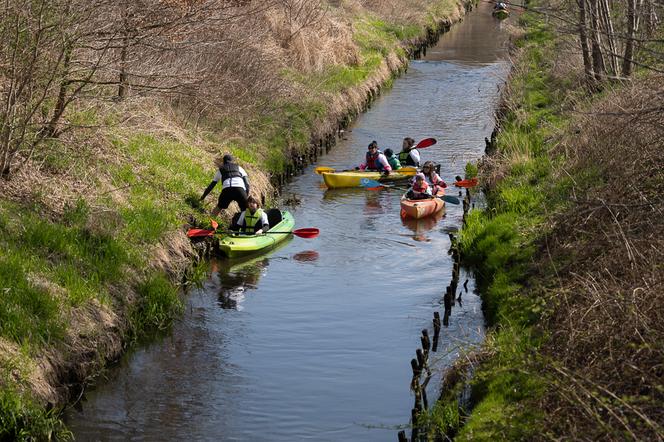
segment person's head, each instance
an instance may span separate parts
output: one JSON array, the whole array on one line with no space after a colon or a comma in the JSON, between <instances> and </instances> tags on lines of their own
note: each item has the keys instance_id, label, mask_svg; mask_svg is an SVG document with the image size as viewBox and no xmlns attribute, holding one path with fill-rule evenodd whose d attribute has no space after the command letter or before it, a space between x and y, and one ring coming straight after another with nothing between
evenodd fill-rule
<instances>
[{"instance_id":1,"label":"person's head","mask_svg":"<svg viewBox=\"0 0 664 442\"><path fill-rule=\"evenodd\" d=\"M377 142L375 140L368 144L368 151L369 153L373 153L377 152L378 148Z\"/></svg>"},{"instance_id":2,"label":"person's head","mask_svg":"<svg viewBox=\"0 0 664 442\"><path fill-rule=\"evenodd\" d=\"M250 210L252 214L253 213L260 207L260 201L256 198L252 196L250 196L247 200L247 206Z\"/></svg>"},{"instance_id":3,"label":"person's head","mask_svg":"<svg viewBox=\"0 0 664 442\"><path fill-rule=\"evenodd\" d=\"M233 158L232 155L228 154L225 154L223 157L223 163L226 164L233 162Z\"/></svg>"},{"instance_id":4,"label":"person's head","mask_svg":"<svg viewBox=\"0 0 664 442\"><path fill-rule=\"evenodd\" d=\"M414 145L414 139L410 138L411 137L408 137L404 138L402 143L402 147L404 151L410 151Z\"/></svg>"},{"instance_id":5,"label":"person's head","mask_svg":"<svg viewBox=\"0 0 664 442\"><path fill-rule=\"evenodd\" d=\"M416 183L421 184L425 179L425 175L422 173L417 173L415 177Z\"/></svg>"},{"instance_id":6,"label":"person's head","mask_svg":"<svg viewBox=\"0 0 664 442\"><path fill-rule=\"evenodd\" d=\"M389 149L386 149L384 153L386 156L387 157L392 157L394 154L392 149L388 148Z\"/></svg>"},{"instance_id":7,"label":"person's head","mask_svg":"<svg viewBox=\"0 0 664 442\"><path fill-rule=\"evenodd\" d=\"M434 172L434 163L431 161L427 161L423 164L422 168L422 172L425 174L430 174Z\"/></svg>"}]
</instances>

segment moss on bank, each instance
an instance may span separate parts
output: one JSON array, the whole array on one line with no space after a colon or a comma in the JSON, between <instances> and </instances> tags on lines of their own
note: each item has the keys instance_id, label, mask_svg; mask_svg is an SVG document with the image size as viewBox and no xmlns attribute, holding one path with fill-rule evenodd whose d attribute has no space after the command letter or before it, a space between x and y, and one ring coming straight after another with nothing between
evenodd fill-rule
<instances>
[{"instance_id":1,"label":"moss on bank","mask_svg":"<svg viewBox=\"0 0 664 442\"><path fill-rule=\"evenodd\" d=\"M57 417L57 407L68 399L69 391L63 386L64 378L85 382L109 360L116 358L133 338L155 328L167 328L183 307L177 288L195 257L181 226L188 221L204 227L209 218L196 200L214 173L214 159L230 150L249 171L255 192L272 197L269 175L283 173L291 160L309 149L312 137L333 130L341 116L358 113L366 101L368 92L389 83L406 61L403 40L426 35L424 24L412 25L365 11L347 18L358 31L353 35L361 56L357 63L329 65L323 71L307 72L288 69L281 74L299 94L273 101L252 115L231 115L216 119L214 114L195 122L183 117L184 110L171 109L148 98L110 106L105 103L68 111L68 121L91 128L52 141L9 181L1 183L0 214L0 382L0 439L66 438L68 434ZM444 18L459 18L462 3L443 0L430 3L431 11L413 11L424 16L423 23L436 26Z\"/></svg>"}]
</instances>

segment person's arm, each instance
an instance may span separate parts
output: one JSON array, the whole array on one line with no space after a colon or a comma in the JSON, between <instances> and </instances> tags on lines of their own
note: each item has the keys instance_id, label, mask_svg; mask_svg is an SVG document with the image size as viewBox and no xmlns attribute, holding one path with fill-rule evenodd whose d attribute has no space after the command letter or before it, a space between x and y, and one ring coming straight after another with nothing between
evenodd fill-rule
<instances>
[{"instance_id":1,"label":"person's arm","mask_svg":"<svg viewBox=\"0 0 664 442\"><path fill-rule=\"evenodd\" d=\"M392 169L387 159L384 155L380 155L378 159L382 166L385 174L389 175L389 173Z\"/></svg>"},{"instance_id":2,"label":"person's arm","mask_svg":"<svg viewBox=\"0 0 664 442\"><path fill-rule=\"evenodd\" d=\"M413 160L418 167L419 167L420 161L420 155L418 150L417 149L413 149L410 151L410 155Z\"/></svg>"},{"instance_id":3,"label":"person's arm","mask_svg":"<svg viewBox=\"0 0 664 442\"><path fill-rule=\"evenodd\" d=\"M213 189L216 185L221 179L221 171L217 170L214 176L212 181L204 191L203 195L200 198L201 201L205 199L205 198Z\"/></svg>"},{"instance_id":4,"label":"person's arm","mask_svg":"<svg viewBox=\"0 0 664 442\"><path fill-rule=\"evenodd\" d=\"M250 195L250 186L248 178L248 175L245 170L241 167L239 167L239 172L241 173L241 177L244 183L247 195Z\"/></svg>"},{"instance_id":5,"label":"person's arm","mask_svg":"<svg viewBox=\"0 0 664 442\"><path fill-rule=\"evenodd\" d=\"M244 223L244 217L245 215L244 211L236 215L232 221L232 223L230 229L234 231L239 231Z\"/></svg>"},{"instance_id":6,"label":"person's arm","mask_svg":"<svg viewBox=\"0 0 664 442\"><path fill-rule=\"evenodd\" d=\"M447 185L443 179L437 174L436 173L437 180L437 184L438 186L443 188L447 188Z\"/></svg>"},{"instance_id":7,"label":"person's arm","mask_svg":"<svg viewBox=\"0 0 664 442\"><path fill-rule=\"evenodd\" d=\"M212 181L204 191L204 192L200 198L201 201L205 199L207 195L211 192L216 185L217 183L217 181Z\"/></svg>"},{"instance_id":8,"label":"person's arm","mask_svg":"<svg viewBox=\"0 0 664 442\"><path fill-rule=\"evenodd\" d=\"M261 224L260 229L256 230L255 234L259 235L262 234L270 229L268 218L266 213L263 213L260 220Z\"/></svg>"}]
</instances>

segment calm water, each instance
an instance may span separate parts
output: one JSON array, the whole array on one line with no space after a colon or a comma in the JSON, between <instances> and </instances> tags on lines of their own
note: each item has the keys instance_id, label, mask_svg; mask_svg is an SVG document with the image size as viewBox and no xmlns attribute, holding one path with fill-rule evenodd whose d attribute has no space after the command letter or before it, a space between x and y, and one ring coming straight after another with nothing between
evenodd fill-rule
<instances>
[{"instance_id":1,"label":"calm water","mask_svg":"<svg viewBox=\"0 0 664 442\"><path fill-rule=\"evenodd\" d=\"M325 190L311 167L284 189L285 196L295 195L302 203L292 209L299 227L319 227L322 235L315 239L294 238L264 257L234 262L212 261L210 277L203 289L188 294L186 313L166 338L135 350L107 374L108 380L87 394L80 410L69 409L65 418L78 440L379 441L396 440L397 428L408 424L413 401L410 362L419 344L420 330L430 328L434 310L442 312L442 295L451 278L452 263L447 253L450 244L447 233L460 227L462 208L448 204L445 217L406 222L399 219L399 191ZM356 122L330 154L321 159L320 164L343 168L359 164L371 139L398 152L404 135L417 139L434 136L439 143L421 151L422 157L442 164L441 176L448 182L462 173L465 163L480 157L493 126L492 116L500 85L506 73L505 35L490 14L490 7L485 4L449 32L424 60L412 62L408 72ZM443 329L433 367L443 370L465 349L481 341L484 332L481 305L471 282L452 312L449 327ZM436 382L430 382L429 397L434 399Z\"/></svg>"}]
</instances>

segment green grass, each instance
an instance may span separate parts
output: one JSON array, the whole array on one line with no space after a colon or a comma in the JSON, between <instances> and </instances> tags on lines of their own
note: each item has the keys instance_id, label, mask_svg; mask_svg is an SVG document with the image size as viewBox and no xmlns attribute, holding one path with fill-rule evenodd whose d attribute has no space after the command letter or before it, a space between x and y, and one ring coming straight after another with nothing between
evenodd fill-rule
<instances>
[{"instance_id":1,"label":"green grass","mask_svg":"<svg viewBox=\"0 0 664 442\"><path fill-rule=\"evenodd\" d=\"M528 440L539 431L538 422L541 416L534 405L544 390L545 382L533 368L537 350L544 338L535 327L542 315L551 309L542 298L538 297L530 279L541 239L547 234L546 217L565 205L571 184L571 179L560 179L554 172L559 160L552 156L551 147L545 140L565 128L566 122L557 104L565 91L548 76L549 58L546 52L552 50L552 34L538 18L525 14L524 21L528 27L526 38L518 43L527 50L510 80L515 92L511 98L520 105L506 115L497 139L505 176L487 196L487 209L469 212L459 242L464 261L476 270L486 318L490 326L484 350L492 356L477 369L471 382L475 404L473 411L459 427L454 427L454 419L440 425L458 431L457 440ZM449 407L457 398L445 398L441 407ZM472 176L475 172L471 167L465 174Z\"/></svg>"},{"instance_id":2,"label":"green grass","mask_svg":"<svg viewBox=\"0 0 664 442\"><path fill-rule=\"evenodd\" d=\"M57 415L57 410L46 412L42 407L23 395L4 387L0 392L0 440L15 441L55 440L62 441L72 440L73 436L65 427Z\"/></svg>"}]
</instances>

